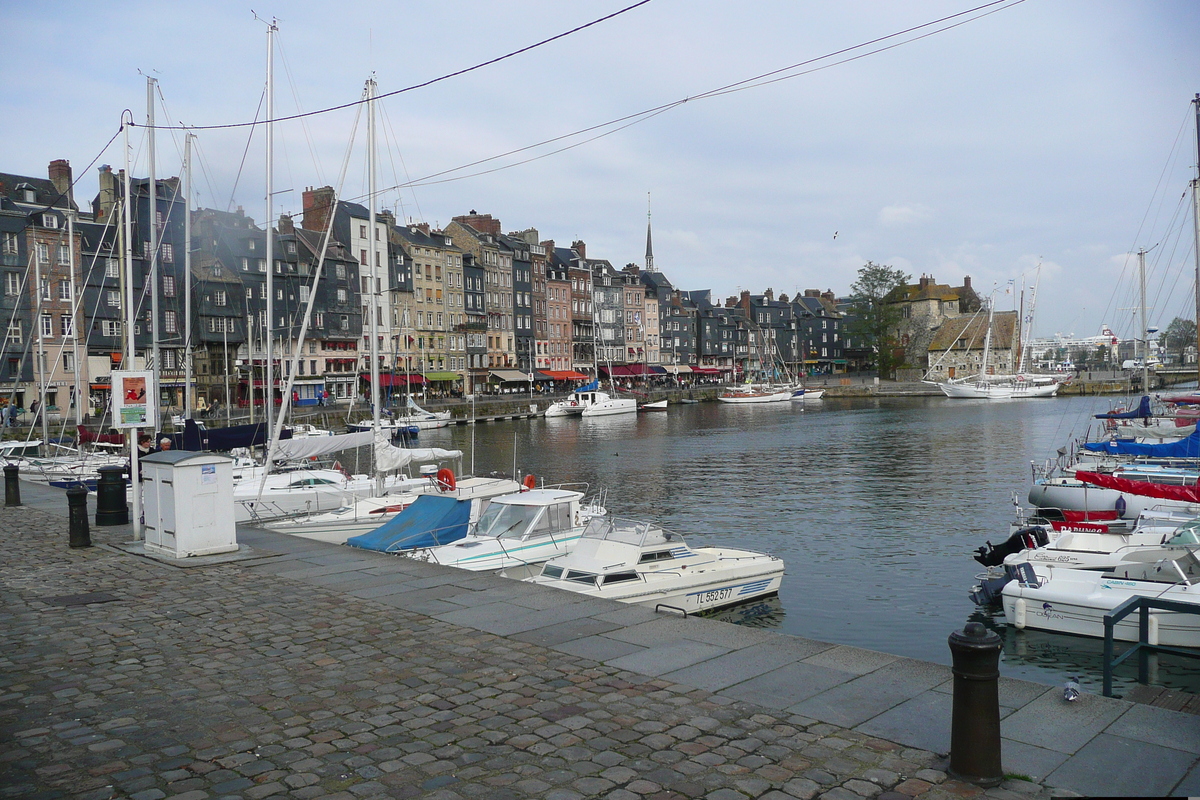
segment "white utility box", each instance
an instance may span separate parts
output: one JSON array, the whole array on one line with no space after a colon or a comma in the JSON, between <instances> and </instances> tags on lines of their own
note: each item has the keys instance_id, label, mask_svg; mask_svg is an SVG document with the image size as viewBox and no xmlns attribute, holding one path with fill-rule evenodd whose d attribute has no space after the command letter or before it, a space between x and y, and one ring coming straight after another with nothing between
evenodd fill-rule
<instances>
[{"instance_id":1,"label":"white utility box","mask_svg":"<svg viewBox=\"0 0 1200 800\"><path fill-rule=\"evenodd\" d=\"M144 509L146 551L176 558L217 554L238 550L233 497L232 458L208 453L183 451L155 452L139 460L143 478L142 488Z\"/></svg>"}]
</instances>

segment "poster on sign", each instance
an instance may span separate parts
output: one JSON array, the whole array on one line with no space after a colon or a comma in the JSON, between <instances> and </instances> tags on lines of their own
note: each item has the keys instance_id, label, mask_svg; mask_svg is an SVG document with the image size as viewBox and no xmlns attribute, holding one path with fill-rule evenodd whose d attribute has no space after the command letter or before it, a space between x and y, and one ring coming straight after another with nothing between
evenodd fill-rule
<instances>
[{"instance_id":1,"label":"poster on sign","mask_svg":"<svg viewBox=\"0 0 1200 800\"><path fill-rule=\"evenodd\" d=\"M157 392L152 371L112 371L112 381L113 417L117 428L157 427Z\"/></svg>"}]
</instances>

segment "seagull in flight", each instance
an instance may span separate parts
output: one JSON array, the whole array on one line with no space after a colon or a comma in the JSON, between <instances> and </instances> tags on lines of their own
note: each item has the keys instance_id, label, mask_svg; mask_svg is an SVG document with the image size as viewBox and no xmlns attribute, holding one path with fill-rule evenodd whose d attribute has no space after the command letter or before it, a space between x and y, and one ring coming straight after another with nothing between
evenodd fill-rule
<instances>
[{"instance_id":1,"label":"seagull in flight","mask_svg":"<svg viewBox=\"0 0 1200 800\"><path fill-rule=\"evenodd\" d=\"M838 231L835 231L834 236L833 234L833 239L837 240L836 239L838 235Z\"/></svg>"}]
</instances>

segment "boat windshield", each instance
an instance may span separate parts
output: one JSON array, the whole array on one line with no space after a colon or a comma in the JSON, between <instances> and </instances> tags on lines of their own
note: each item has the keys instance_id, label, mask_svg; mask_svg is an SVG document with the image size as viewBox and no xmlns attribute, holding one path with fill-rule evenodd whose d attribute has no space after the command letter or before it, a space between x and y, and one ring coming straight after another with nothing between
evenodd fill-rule
<instances>
[{"instance_id":1,"label":"boat windshield","mask_svg":"<svg viewBox=\"0 0 1200 800\"><path fill-rule=\"evenodd\" d=\"M1194 520L1181 526L1175 533L1165 544L1174 545L1200 544L1200 520Z\"/></svg>"},{"instance_id":2,"label":"boat windshield","mask_svg":"<svg viewBox=\"0 0 1200 800\"><path fill-rule=\"evenodd\" d=\"M496 503L492 502L481 516L476 529L476 536L512 539L522 537L540 517L546 507Z\"/></svg>"},{"instance_id":3,"label":"boat windshield","mask_svg":"<svg viewBox=\"0 0 1200 800\"><path fill-rule=\"evenodd\" d=\"M682 537L655 524L651 523L607 516L591 518L583 534L584 538L600 539L641 546L669 543L684 545Z\"/></svg>"}]
</instances>

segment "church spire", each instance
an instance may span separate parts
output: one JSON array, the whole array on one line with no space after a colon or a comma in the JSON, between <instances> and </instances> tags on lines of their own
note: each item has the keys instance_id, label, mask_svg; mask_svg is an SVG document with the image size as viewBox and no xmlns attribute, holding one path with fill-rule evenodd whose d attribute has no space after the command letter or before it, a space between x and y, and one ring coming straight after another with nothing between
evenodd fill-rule
<instances>
[{"instance_id":1,"label":"church spire","mask_svg":"<svg viewBox=\"0 0 1200 800\"><path fill-rule=\"evenodd\" d=\"M647 196L648 200L647 223L646 253L645 258L645 268L648 273L654 271L653 262L653 255L652 246L651 227L650 194L648 191Z\"/></svg>"}]
</instances>

